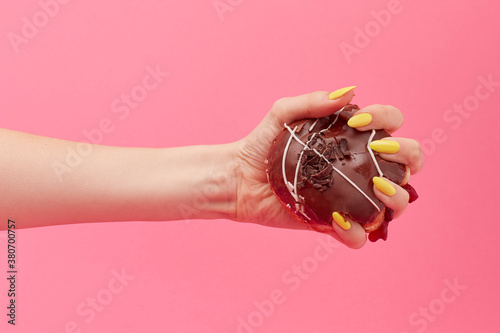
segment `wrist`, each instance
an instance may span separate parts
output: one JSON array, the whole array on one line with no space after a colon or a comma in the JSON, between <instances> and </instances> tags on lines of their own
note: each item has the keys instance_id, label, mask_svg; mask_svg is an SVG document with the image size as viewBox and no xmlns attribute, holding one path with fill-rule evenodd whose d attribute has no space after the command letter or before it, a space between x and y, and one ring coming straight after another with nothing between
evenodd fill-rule
<instances>
[{"instance_id":1,"label":"wrist","mask_svg":"<svg viewBox=\"0 0 500 333\"><path fill-rule=\"evenodd\" d=\"M195 146L176 148L167 148L163 150L166 166L163 174L158 175L160 183L164 184L165 189L163 194L164 200L163 208L160 216L153 219L170 220L213 219L233 219L236 214L237 175L235 161L235 156L237 149L237 144L222 144L218 145Z\"/></svg>"},{"instance_id":2,"label":"wrist","mask_svg":"<svg viewBox=\"0 0 500 333\"><path fill-rule=\"evenodd\" d=\"M179 206L183 219L188 219L191 212L192 218L213 219L233 219L236 215L236 210L238 179L238 175L235 160L237 145L233 143L230 144L226 144L203 146L198 146L194 148L198 157L194 172L198 173L199 180L198 185L194 187L193 195L187 202L183 202Z\"/></svg>"}]
</instances>

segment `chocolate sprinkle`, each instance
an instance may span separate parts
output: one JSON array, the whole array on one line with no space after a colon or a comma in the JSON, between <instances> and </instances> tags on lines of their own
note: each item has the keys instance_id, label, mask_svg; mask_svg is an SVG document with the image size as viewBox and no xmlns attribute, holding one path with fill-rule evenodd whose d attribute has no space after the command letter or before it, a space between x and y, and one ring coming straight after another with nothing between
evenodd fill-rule
<instances>
[{"instance_id":1,"label":"chocolate sprinkle","mask_svg":"<svg viewBox=\"0 0 500 333\"><path fill-rule=\"evenodd\" d=\"M370 232L370 240L387 239L388 222L393 218L393 211L375 196L371 179L379 174L375 165L378 164L385 177L399 184L404 179L406 170L404 165L382 159L378 154L370 155L367 146L369 140L379 140L390 135L382 130L369 132L356 130L347 125L347 121L359 108L354 105L348 105L332 115L317 119L308 119L285 125L285 129L276 139L270 149L268 156L268 177L271 188L280 201L293 216L319 231L328 232L332 231L332 212L339 212L350 220L359 223L364 226L374 221L382 210L384 222L378 229ZM414 199L416 192L408 187L410 199Z\"/></svg>"},{"instance_id":2,"label":"chocolate sprinkle","mask_svg":"<svg viewBox=\"0 0 500 333\"><path fill-rule=\"evenodd\" d=\"M348 149L347 140L344 138L341 139L338 145L333 145L332 141L326 144L323 133L313 136L309 136L309 147L312 149L306 149L303 154L300 166L300 173L302 177L302 181L296 186L300 188L304 187L306 183L310 183L312 186L320 191L324 191L333 185L333 167L317 154L313 149L315 149L329 161L332 163L337 159L342 160L345 158L350 158L351 154Z\"/></svg>"}]
</instances>

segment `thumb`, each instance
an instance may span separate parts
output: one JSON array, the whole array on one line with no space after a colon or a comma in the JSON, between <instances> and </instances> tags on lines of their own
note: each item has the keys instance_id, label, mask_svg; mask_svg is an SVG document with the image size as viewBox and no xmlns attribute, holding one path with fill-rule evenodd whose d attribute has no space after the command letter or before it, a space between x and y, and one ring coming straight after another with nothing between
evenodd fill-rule
<instances>
[{"instance_id":1,"label":"thumb","mask_svg":"<svg viewBox=\"0 0 500 333\"><path fill-rule=\"evenodd\" d=\"M278 100L273 106L269 114L280 128L285 123L289 124L297 120L311 118L320 118L331 114L348 104L352 99L354 95L354 91L355 85L337 90L331 93L324 91L320 91L293 97L288 97Z\"/></svg>"}]
</instances>

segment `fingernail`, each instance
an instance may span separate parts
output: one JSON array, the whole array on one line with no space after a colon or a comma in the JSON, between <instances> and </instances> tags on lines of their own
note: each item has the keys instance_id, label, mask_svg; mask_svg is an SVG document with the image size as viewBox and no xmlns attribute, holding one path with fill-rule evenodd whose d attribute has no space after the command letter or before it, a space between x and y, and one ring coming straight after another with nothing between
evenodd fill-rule
<instances>
[{"instance_id":1,"label":"fingernail","mask_svg":"<svg viewBox=\"0 0 500 333\"><path fill-rule=\"evenodd\" d=\"M373 182L378 190L382 192L384 194L388 196L393 196L396 192L396 191L395 187L383 178L379 177L373 177Z\"/></svg>"},{"instance_id":2,"label":"fingernail","mask_svg":"<svg viewBox=\"0 0 500 333\"><path fill-rule=\"evenodd\" d=\"M354 127L355 128L365 126L371 123L372 119L372 118L371 114L367 113L363 113L354 116L349 119L348 124L350 127Z\"/></svg>"},{"instance_id":3,"label":"fingernail","mask_svg":"<svg viewBox=\"0 0 500 333\"><path fill-rule=\"evenodd\" d=\"M397 141L387 140L374 140L376 141L372 141L369 145L372 150L382 153L395 153L399 151L400 146L398 142Z\"/></svg>"},{"instance_id":4,"label":"fingernail","mask_svg":"<svg viewBox=\"0 0 500 333\"><path fill-rule=\"evenodd\" d=\"M332 100L337 99L343 96L348 92L357 87L355 86L350 86L348 87L342 88L335 91L329 94L329 99Z\"/></svg>"},{"instance_id":5,"label":"fingernail","mask_svg":"<svg viewBox=\"0 0 500 333\"><path fill-rule=\"evenodd\" d=\"M344 230L348 230L352 227L351 226L350 222L344 219L342 215L341 216L338 212L334 212L332 215L333 218L337 225Z\"/></svg>"}]
</instances>

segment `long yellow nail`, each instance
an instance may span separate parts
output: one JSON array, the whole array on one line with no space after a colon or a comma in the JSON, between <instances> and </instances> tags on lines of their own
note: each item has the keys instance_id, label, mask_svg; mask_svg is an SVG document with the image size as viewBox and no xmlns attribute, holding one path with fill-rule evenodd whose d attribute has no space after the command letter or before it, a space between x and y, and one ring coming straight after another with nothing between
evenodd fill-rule
<instances>
[{"instance_id":1,"label":"long yellow nail","mask_svg":"<svg viewBox=\"0 0 500 333\"><path fill-rule=\"evenodd\" d=\"M393 196L396 192L396 191L395 187L383 178L379 177L373 177L373 182L378 190L382 192L384 194L388 196Z\"/></svg>"},{"instance_id":2,"label":"long yellow nail","mask_svg":"<svg viewBox=\"0 0 500 333\"><path fill-rule=\"evenodd\" d=\"M335 91L329 94L329 99L332 100L337 99L343 96L348 92L357 87L355 86L350 86L348 87L342 88Z\"/></svg>"},{"instance_id":3,"label":"long yellow nail","mask_svg":"<svg viewBox=\"0 0 500 333\"><path fill-rule=\"evenodd\" d=\"M397 141L387 140L374 140L376 141L372 141L369 145L372 150L382 153L397 153L399 150L400 146L398 142Z\"/></svg>"},{"instance_id":4,"label":"long yellow nail","mask_svg":"<svg viewBox=\"0 0 500 333\"><path fill-rule=\"evenodd\" d=\"M348 125L355 128L365 126L371 123L372 119L372 118L371 114L367 113L361 113L350 118L348 122Z\"/></svg>"},{"instance_id":5,"label":"long yellow nail","mask_svg":"<svg viewBox=\"0 0 500 333\"><path fill-rule=\"evenodd\" d=\"M333 214L332 212L332 216L337 225L344 230L348 230L352 227L351 226L350 222L344 219L342 215L341 216L338 212L334 212Z\"/></svg>"}]
</instances>

